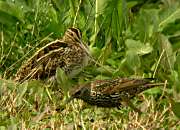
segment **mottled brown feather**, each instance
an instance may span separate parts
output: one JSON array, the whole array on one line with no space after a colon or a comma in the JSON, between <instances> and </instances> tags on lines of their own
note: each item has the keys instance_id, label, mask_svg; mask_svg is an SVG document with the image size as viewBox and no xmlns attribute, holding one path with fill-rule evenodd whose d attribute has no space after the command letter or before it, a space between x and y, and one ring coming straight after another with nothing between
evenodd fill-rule
<instances>
[{"instance_id":1,"label":"mottled brown feather","mask_svg":"<svg viewBox=\"0 0 180 130\"><path fill-rule=\"evenodd\" d=\"M129 100L135 96L143 91L156 86L163 85L165 84L163 83L154 83L153 84L152 79L144 79L126 78L114 78L116 79L101 80L97 80L74 87L70 92L70 97L69 101L75 98L84 100L86 102L92 105L95 105L101 107L119 107L121 104L121 102Z\"/></svg>"},{"instance_id":2,"label":"mottled brown feather","mask_svg":"<svg viewBox=\"0 0 180 130\"><path fill-rule=\"evenodd\" d=\"M80 33L78 29L74 28L71 28L66 31L64 36L62 39L54 41L48 44L41 48L31 57L23 64L17 72L15 76L15 81L23 82L24 81L28 79L44 79L55 75L56 69L58 67L62 68L69 77L73 77L76 73L76 69L80 71L83 67L87 65L88 59L88 55L89 53L84 48L85 45L80 41L82 40L77 38L81 38L79 33Z\"/></svg>"}]
</instances>

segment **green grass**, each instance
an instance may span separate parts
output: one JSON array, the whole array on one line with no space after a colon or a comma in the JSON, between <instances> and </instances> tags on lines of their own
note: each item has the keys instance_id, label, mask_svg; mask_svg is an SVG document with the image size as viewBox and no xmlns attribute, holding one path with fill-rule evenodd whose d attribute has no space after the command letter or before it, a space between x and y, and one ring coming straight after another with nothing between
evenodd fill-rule
<instances>
[{"instance_id":1,"label":"green grass","mask_svg":"<svg viewBox=\"0 0 180 130\"><path fill-rule=\"evenodd\" d=\"M58 96L53 94L54 93L51 89L44 85L39 81L33 81L16 86L14 82L10 81L1 80L1 128L9 128L16 129L20 128L39 129L47 128L52 129L76 129L80 128L87 129L100 129L98 128L107 129L178 129L180 124L178 118L173 114L171 105L164 96L165 95L157 96L152 94L148 94L148 92L141 94L132 101L144 113L140 114L134 112L131 108L124 106L119 110L116 108L109 109L99 108L91 106L88 106L81 101L75 100L65 106L63 101L58 99Z\"/></svg>"},{"instance_id":2,"label":"green grass","mask_svg":"<svg viewBox=\"0 0 180 130\"><path fill-rule=\"evenodd\" d=\"M91 0L75 1L71 0L67 1L55 0L29 0L25 1L21 0L16 0L13 2L6 0L0 1L0 92L0 129L175 129L180 129L180 111L180 98L179 94L180 90L180 21L180 3L178 0L170 1L166 0L158 1L148 0L150 1L140 0L111 0L97 1ZM97 63L92 63L87 67L74 79L66 82L71 86L98 79L107 79L117 77L154 77L160 82L167 81L168 85L148 90L132 100L133 104L142 110L143 114L138 114L128 107L123 107L119 110L115 108L109 109L98 108L86 105L81 101L75 100L65 106L64 100L60 100L61 94L52 90L51 86L40 81L27 81L22 84L17 83L13 81L13 77L19 67L37 50L49 42L62 37L66 28L75 26L81 29L83 36L83 40L89 45L92 56ZM70 88L63 86L64 91Z\"/></svg>"}]
</instances>

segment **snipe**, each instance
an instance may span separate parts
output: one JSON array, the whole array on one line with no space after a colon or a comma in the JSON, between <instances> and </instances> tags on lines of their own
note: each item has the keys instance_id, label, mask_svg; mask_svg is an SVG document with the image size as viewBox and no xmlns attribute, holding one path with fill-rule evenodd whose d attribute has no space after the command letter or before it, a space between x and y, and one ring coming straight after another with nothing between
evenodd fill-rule
<instances>
[{"instance_id":1,"label":"snipe","mask_svg":"<svg viewBox=\"0 0 180 130\"><path fill-rule=\"evenodd\" d=\"M115 107L119 108L121 106L122 102L125 102L127 106L128 105L134 109L138 111L131 103L130 100L132 98L143 91L154 87L157 86L164 85L164 83L154 83L153 84L152 79L139 79L119 78L115 78L117 79L102 80L98 80L81 85L74 87L70 92L70 97L67 101L67 103L73 99L76 98L76 99L80 99L86 102L91 105L95 105L98 107Z\"/></svg>"},{"instance_id":2,"label":"snipe","mask_svg":"<svg viewBox=\"0 0 180 130\"><path fill-rule=\"evenodd\" d=\"M49 77L54 76L56 72L56 68L58 67L62 69L68 77L72 78L73 77L80 72L82 68L88 64L88 57L89 53L88 48L82 41L81 36L82 36L80 31L76 28L69 28L65 33L62 39L54 41L41 48L30 58L23 64L17 72L15 76L15 81L22 82L29 79L45 79Z\"/></svg>"}]
</instances>

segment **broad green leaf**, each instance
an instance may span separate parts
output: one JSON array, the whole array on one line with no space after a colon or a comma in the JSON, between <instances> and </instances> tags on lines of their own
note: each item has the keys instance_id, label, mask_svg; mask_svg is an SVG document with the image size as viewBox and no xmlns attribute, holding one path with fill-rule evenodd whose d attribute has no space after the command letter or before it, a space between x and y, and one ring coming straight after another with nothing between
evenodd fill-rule
<instances>
[{"instance_id":1,"label":"broad green leaf","mask_svg":"<svg viewBox=\"0 0 180 130\"><path fill-rule=\"evenodd\" d=\"M143 55L151 53L153 50L152 45L151 47L150 43L147 43L141 47L138 52L138 54Z\"/></svg>"},{"instance_id":2,"label":"broad green leaf","mask_svg":"<svg viewBox=\"0 0 180 130\"><path fill-rule=\"evenodd\" d=\"M44 100L47 100L48 97L46 92L45 91L45 86L43 82L39 80L31 80L24 82L25 83L19 85L18 87L17 94L18 94L17 99L17 105L22 105L22 103L26 102L26 104L31 106L32 104L36 103L36 105L42 103L43 103ZM26 101L27 99L27 103Z\"/></svg>"},{"instance_id":3,"label":"broad green leaf","mask_svg":"<svg viewBox=\"0 0 180 130\"><path fill-rule=\"evenodd\" d=\"M109 58L106 60L106 64L107 63L113 67L115 68L118 64L119 63L115 62L117 61L111 58Z\"/></svg>"},{"instance_id":4,"label":"broad green leaf","mask_svg":"<svg viewBox=\"0 0 180 130\"><path fill-rule=\"evenodd\" d=\"M18 6L12 3L8 3L3 1L0 1L0 14L1 14L0 16L1 22L8 22L4 20L7 18L7 20L11 20L12 19L13 21L13 17L22 22L24 21L24 14L22 9ZM15 19L14 20L15 22Z\"/></svg>"},{"instance_id":5,"label":"broad green leaf","mask_svg":"<svg viewBox=\"0 0 180 130\"><path fill-rule=\"evenodd\" d=\"M28 82L25 82L19 86L18 85L17 95L16 99L17 97L16 101L17 99L16 104L17 106L21 105L23 102L23 97L25 94L27 90L28 86Z\"/></svg>"},{"instance_id":6,"label":"broad green leaf","mask_svg":"<svg viewBox=\"0 0 180 130\"><path fill-rule=\"evenodd\" d=\"M131 8L138 4L138 2L136 1L131 1L127 2L127 7L130 8Z\"/></svg>"},{"instance_id":7,"label":"broad green leaf","mask_svg":"<svg viewBox=\"0 0 180 130\"><path fill-rule=\"evenodd\" d=\"M171 72L171 78L173 82L173 84L177 93L180 93L180 78L177 72L177 70L176 72L175 70Z\"/></svg>"},{"instance_id":8,"label":"broad green leaf","mask_svg":"<svg viewBox=\"0 0 180 130\"><path fill-rule=\"evenodd\" d=\"M56 79L59 86L60 84L60 86L66 93L69 89L70 85L70 80L69 79L65 73L61 68L57 68L56 71Z\"/></svg>"},{"instance_id":9,"label":"broad green leaf","mask_svg":"<svg viewBox=\"0 0 180 130\"><path fill-rule=\"evenodd\" d=\"M15 82L14 82L11 80L0 79L0 94L3 94L5 90L8 90L6 89L13 91L15 88Z\"/></svg>"},{"instance_id":10,"label":"broad green leaf","mask_svg":"<svg viewBox=\"0 0 180 130\"><path fill-rule=\"evenodd\" d=\"M0 23L1 23L9 26L14 25L19 21L15 18L17 17L14 17L4 12L0 11Z\"/></svg>"},{"instance_id":11,"label":"broad green leaf","mask_svg":"<svg viewBox=\"0 0 180 130\"><path fill-rule=\"evenodd\" d=\"M101 53L101 49L100 49L97 47L89 47L91 54L93 57L98 57Z\"/></svg>"},{"instance_id":12,"label":"broad green leaf","mask_svg":"<svg viewBox=\"0 0 180 130\"><path fill-rule=\"evenodd\" d=\"M166 26L170 23L175 22L175 20L180 19L180 8L177 8L177 9L170 13L167 12L168 15L159 23L159 30L162 31L165 27Z\"/></svg>"},{"instance_id":13,"label":"broad green leaf","mask_svg":"<svg viewBox=\"0 0 180 130\"><path fill-rule=\"evenodd\" d=\"M126 62L128 66L134 70L135 70L141 66L141 63L140 58L137 54L136 52L132 51L127 51L126 54Z\"/></svg>"},{"instance_id":14,"label":"broad green leaf","mask_svg":"<svg viewBox=\"0 0 180 130\"><path fill-rule=\"evenodd\" d=\"M143 92L145 93L152 94L150 95L155 94L161 94L162 93L162 89L159 87L161 86L153 88L152 88L145 91Z\"/></svg>"},{"instance_id":15,"label":"broad green leaf","mask_svg":"<svg viewBox=\"0 0 180 130\"><path fill-rule=\"evenodd\" d=\"M99 67L96 69L98 73L99 72L100 74L109 75L113 75L111 74L115 72L115 70L113 68L107 65L102 65L104 66Z\"/></svg>"},{"instance_id":16,"label":"broad green leaf","mask_svg":"<svg viewBox=\"0 0 180 130\"><path fill-rule=\"evenodd\" d=\"M0 128L1 130L5 130L8 129L4 126L0 126Z\"/></svg>"},{"instance_id":17,"label":"broad green leaf","mask_svg":"<svg viewBox=\"0 0 180 130\"><path fill-rule=\"evenodd\" d=\"M135 36L141 41L146 41L144 42L148 41L149 38L153 36L154 33L158 31L159 16L158 14L159 10L157 9L141 9L138 16L137 17L132 29L133 29L133 34L138 36Z\"/></svg>"},{"instance_id":18,"label":"broad green leaf","mask_svg":"<svg viewBox=\"0 0 180 130\"><path fill-rule=\"evenodd\" d=\"M28 88L34 88L32 87L38 88L38 86L41 87L43 86L43 82L39 80L31 80L29 81L28 82ZM25 81L25 83L26 83L26 82ZM23 84L22 85L23 87Z\"/></svg>"},{"instance_id":19,"label":"broad green leaf","mask_svg":"<svg viewBox=\"0 0 180 130\"><path fill-rule=\"evenodd\" d=\"M180 102L172 102L172 109L174 114L179 118L180 118Z\"/></svg>"},{"instance_id":20,"label":"broad green leaf","mask_svg":"<svg viewBox=\"0 0 180 130\"><path fill-rule=\"evenodd\" d=\"M130 39L127 39L125 42L126 45L128 49L128 51L132 51L135 52L140 55L144 55L149 53L152 52L153 48L152 47L149 43L144 44L139 41L134 40Z\"/></svg>"},{"instance_id":21,"label":"broad green leaf","mask_svg":"<svg viewBox=\"0 0 180 130\"><path fill-rule=\"evenodd\" d=\"M162 61L165 68L168 69L172 70L174 68L174 64L176 59L175 57L175 53L173 51L172 46L167 37L163 35L160 35L159 38L162 51L164 50L165 52L163 56L163 57Z\"/></svg>"},{"instance_id":22,"label":"broad green leaf","mask_svg":"<svg viewBox=\"0 0 180 130\"><path fill-rule=\"evenodd\" d=\"M132 39L128 39L125 41L126 47L130 50L132 50L136 52L137 50L138 52L138 49L142 47L142 43L139 41L137 41Z\"/></svg>"},{"instance_id":23,"label":"broad green leaf","mask_svg":"<svg viewBox=\"0 0 180 130\"><path fill-rule=\"evenodd\" d=\"M101 14L103 14L106 8L108 3L110 0L96 0L96 15L99 16Z\"/></svg>"}]
</instances>

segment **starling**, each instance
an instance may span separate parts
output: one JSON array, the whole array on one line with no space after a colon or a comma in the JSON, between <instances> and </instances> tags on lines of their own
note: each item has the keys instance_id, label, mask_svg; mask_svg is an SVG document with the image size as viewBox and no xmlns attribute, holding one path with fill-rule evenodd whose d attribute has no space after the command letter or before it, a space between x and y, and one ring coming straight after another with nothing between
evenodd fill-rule
<instances>
[{"instance_id":1,"label":"starling","mask_svg":"<svg viewBox=\"0 0 180 130\"><path fill-rule=\"evenodd\" d=\"M143 91L154 87L157 86L164 85L164 83L153 83L151 78L142 79L126 78L116 78L114 79L102 80L98 80L81 85L74 87L70 92L70 97L67 101L67 103L73 99L76 98L76 99L80 99L86 102L91 105L96 105L97 107L101 107L110 108L115 107L119 108L122 104L122 102L124 102L131 107L133 107L131 103L129 102L131 98L132 98ZM136 109L135 107L132 109Z\"/></svg>"},{"instance_id":2,"label":"starling","mask_svg":"<svg viewBox=\"0 0 180 130\"><path fill-rule=\"evenodd\" d=\"M22 82L29 79L44 79L55 76L56 71L57 67L61 68L69 78L71 78L78 74L82 69L82 68L88 64L88 60L89 50L87 46L83 43L81 39L82 35L78 28L69 28L65 33L62 39L59 39L52 42L39 49L36 53L23 64L17 72L15 76L15 81L20 82Z\"/></svg>"}]
</instances>

